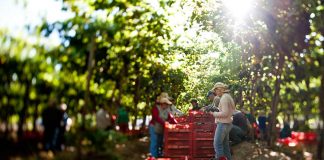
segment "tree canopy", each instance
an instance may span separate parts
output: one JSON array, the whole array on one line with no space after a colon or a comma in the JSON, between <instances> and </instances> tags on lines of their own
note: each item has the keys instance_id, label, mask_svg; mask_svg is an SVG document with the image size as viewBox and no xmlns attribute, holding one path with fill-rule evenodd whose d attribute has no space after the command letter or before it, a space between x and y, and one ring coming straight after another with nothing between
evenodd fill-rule
<instances>
[{"instance_id":1,"label":"tree canopy","mask_svg":"<svg viewBox=\"0 0 324 160\"><path fill-rule=\"evenodd\" d=\"M31 35L38 39L33 43L12 35L4 29L0 29L0 73L1 77L0 94L0 121L8 124L19 122L19 129L22 130L25 123L32 120L34 125L43 108L47 106L50 99L67 103L69 115L76 117L76 124L91 128L91 124L86 124L87 115L91 114L101 106L107 106L110 113L115 113L118 107L125 106L130 112L134 127L137 119L146 119L158 95L162 92L168 92L176 101L177 107L185 112L190 108L190 98L197 98L201 106L209 104L205 96L215 82L221 81L229 85L238 109L248 109L253 115L265 110L270 117L277 117L283 121L290 121L294 119L303 119L306 126L315 126L323 131L324 109L324 55L323 44L324 38L323 9L323 1L290 1L268 0L239 2L235 1L185 0L181 1L165 0L148 1L134 0L130 1L120 0L99 1L91 0L81 1L77 0L63 1L62 12L68 12L72 14L71 18L51 23L45 20L41 25L29 29ZM54 34L59 35L60 45L51 47L39 41ZM271 126L275 128L275 118L271 118ZM275 142L271 138L268 143Z\"/></svg>"}]
</instances>

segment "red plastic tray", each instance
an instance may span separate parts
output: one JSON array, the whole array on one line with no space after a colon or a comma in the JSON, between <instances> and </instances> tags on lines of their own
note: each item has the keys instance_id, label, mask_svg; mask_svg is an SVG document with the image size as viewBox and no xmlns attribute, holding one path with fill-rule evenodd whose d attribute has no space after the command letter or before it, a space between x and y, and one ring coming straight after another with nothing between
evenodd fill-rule
<instances>
[{"instance_id":1,"label":"red plastic tray","mask_svg":"<svg viewBox=\"0 0 324 160\"><path fill-rule=\"evenodd\" d=\"M216 124L213 122L209 123L197 122L193 122L192 127L194 132L195 131L199 131L197 130L206 131L215 131L216 127Z\"/></svg>"}]
</instances>

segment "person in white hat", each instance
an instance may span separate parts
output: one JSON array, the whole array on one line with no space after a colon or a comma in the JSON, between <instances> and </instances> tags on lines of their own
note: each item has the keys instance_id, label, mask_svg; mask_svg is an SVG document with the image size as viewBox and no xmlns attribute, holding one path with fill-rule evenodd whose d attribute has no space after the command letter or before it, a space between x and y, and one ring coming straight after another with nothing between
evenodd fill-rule
<instances>
[{"instance_id":1,"label":"person in white hat","mask_svg":"<svg viewBox=\"0 0 324 160\"><path fill-rule=\"evenodd\" d=\"M167 92L161 92L159 96L157 98L155 102L157 103L155 104L159 104L161 99L162 98L166 98L171 102L173 103L170 105L170 108L172 115L177 116L181 116L185 114L181 111L182 110L177 109L174 102L175 102L173 98L169 96Z\"/></svg>"},{"instance_id":2,"label":"person in white hat","mask_svg":"<svg viewBox=\"0 0 324 160\"><path fill-rule=\"evenodd\" d=\"M152 109L152 120L151 120L149 125L150 141L150 151L151 155L155 158L162 157L162 153L158 150L163 147L162 146L163 142L163 131L165 122L167 121L171 123L176 123L176 121L173 117L171 113L170 106L172 103L168 98L164 97L160 97L158 100L158 104L155 105Z\"/></svg>"},{"instance_id":3,"label":"person in white hat","mask_svg":"<svg viewBox=\"0 0 324 160\"><path fill-rule=\"evenodd\" d=\"M227 85L221 82L217 82L212 89L216 95L220 97L220 100L218 108L219 108L219 112L209 112L215 117L217 124L217 126L214 137L214 143L213 143L215 151L215 155L216 159L223 160L231 160L231 156L229 142L229 133L230 131L233 126L232 121L233 121L232 116L235 110L235 104L233 99L229 93L228 94L229 91Z\"/></svg>"}]
</instances>

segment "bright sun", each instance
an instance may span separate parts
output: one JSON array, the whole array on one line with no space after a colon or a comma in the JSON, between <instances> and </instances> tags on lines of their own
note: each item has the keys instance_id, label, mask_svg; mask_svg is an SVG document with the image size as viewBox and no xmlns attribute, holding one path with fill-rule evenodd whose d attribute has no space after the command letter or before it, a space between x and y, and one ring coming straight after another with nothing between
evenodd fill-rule
<instances>
[{"instance_id":1,"label":"bright sun","mask_svg":"<svg viewBox=\"0 0 324 160\"><path fill-rule=\"evenodd\" d=\"M234 17L236 21L241 21L245 18L252 7L252 4L253 0L222 0L225 6L228 10L230 14Z\"/></svg>"}]
</instances>

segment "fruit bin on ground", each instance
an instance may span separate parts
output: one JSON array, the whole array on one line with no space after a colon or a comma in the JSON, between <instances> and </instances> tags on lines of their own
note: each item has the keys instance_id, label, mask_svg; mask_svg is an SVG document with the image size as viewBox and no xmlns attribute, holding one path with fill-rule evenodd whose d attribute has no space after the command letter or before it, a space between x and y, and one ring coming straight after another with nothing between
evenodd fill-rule
<instances>
[{"instance_id":1,"label":"fruit bin on ground","mask_svg":"<svg viewBox=\"0 0 324 160\"><path fill-rule=\"evenodd\" d=\"M168 159L174 160L183 159L198 160L202 160L209 159L214 157L215 153L213 146L213 140L216 127L215 120L211 114L200 111L189 111L189 116L176 117L178 124L172 124L166 123L164 127L164 143L163 148L164 157Z\"/></svg>"}]
</instances>

